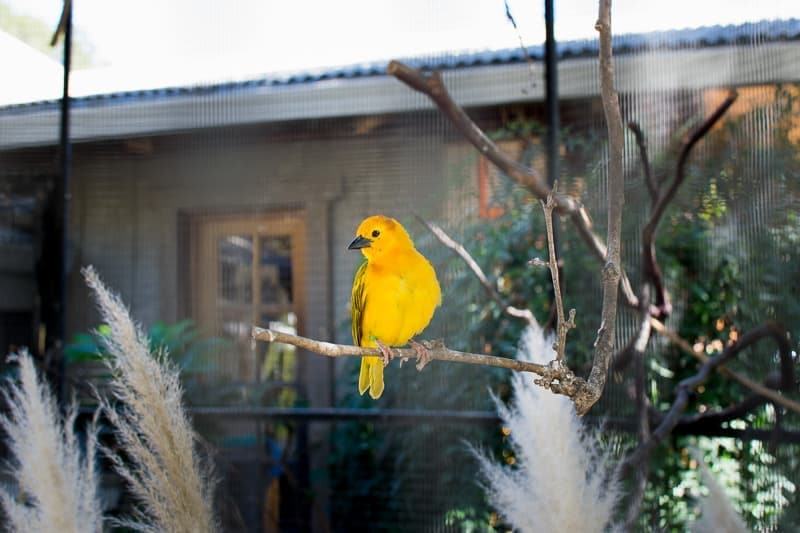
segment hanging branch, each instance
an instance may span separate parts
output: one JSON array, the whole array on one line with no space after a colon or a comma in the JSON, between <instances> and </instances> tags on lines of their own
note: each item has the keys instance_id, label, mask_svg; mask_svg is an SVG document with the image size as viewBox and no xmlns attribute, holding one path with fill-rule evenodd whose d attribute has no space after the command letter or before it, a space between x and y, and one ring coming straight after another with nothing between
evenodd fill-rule
<instances>
[{"instance_id":1,"label":"hanging branch","mask_svg":"<svg viewBox=\"0 0 800 533\"><path fill-rule=\"evenodd\" d=\"M774 390L734 371L724 365L720 365L715 369L722 375L739 383L743 386L766 398L771 402L800 414L800 403L780 394ZM704 364L710 359L703 351L695 351L690 344L676 333L670 330L661 322L651 317L650 321L653 330L664 336L686 353L694 357ZM780 367L781 383L780 388L787 391L794 389L794 369L789 352L780 351Z\"/></svg>"},{"instance_id":2,"label":"hanging branch","mask_svg":"<svg viewBox=\"0 0 800 533\"><path fill-rule=\"evenodd\" d=\"M741 418L760 407L769 401L766 397L754 393L748 395L740 402L721 409L688 415L683 415L680 419L678 426L688 429L695 428L701 430L705 429L718 428L724 423ZM780 375L772 372L765 380L764 385L771 388L779 388L781 379ZM651 412L651 418L655 421L656 425L661 422L663 414L659 412Z\"/></svg>"}]
</instances>

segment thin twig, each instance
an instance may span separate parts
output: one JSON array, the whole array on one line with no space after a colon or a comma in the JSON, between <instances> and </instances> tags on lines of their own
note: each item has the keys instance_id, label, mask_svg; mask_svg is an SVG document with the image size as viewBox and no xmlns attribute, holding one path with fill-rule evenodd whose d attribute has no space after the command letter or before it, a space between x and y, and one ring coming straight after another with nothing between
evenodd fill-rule
<instances>
[{"instance_id":1,"label":"thin twig","mask_svg":"<svg viewBox=\"0 0 800 533\"><path fill-rule=\"evenodd\" d=\"M750 379L730 369L724 365L720 365L716 370L725 377L735 380L743 386L767 398L772 402L800 414L800 403L784 396L772 389ZM695 351L690 344L676 333L670 330L659 320L651 318L651 323L653 330L666 337L683 351L705 364L710 358L701 351ZM785 358L781 350L781 385L789 384L790 389L794 381L794 372L790 354L787 350Z\"/></svg>"},{"instance_id":2,"label":"thin twig","mask_svg":"<svg viewBox=\"0 0 800 533\"><path fill-rule=\"evenodd\" d=\"M425 220L421 217L417 217L420 222L427 227L430 232L446 247L451 250L459 257L463 260L466 265L478 280L491 299L495 301L505 314L514 318L522 319L533 325L538 323L532 312L528 309L521 309L513 306L506 302L489 280L477 262L461 244L450 237L440 226Z\"/></svg>"},{"instance_id":3,"label":"thin twig","mask_svg":"<svg viewBox=\"0 0 800 533\"><path fill-rule=\"evenodd\" d=\"M556 305L557 317L557 322L556 331L557 337L554 346L557 360L563 363L565 358L566 338L569 330L575 327L575 309L571 309L569 313L569 319L565 320L563 305L562 295L559 278L559 266L556 254L553 229L553 223L552 218L555 205L554 196L557 191L557 181L553 186L551 193L548 196L546 201L541 201L544 213L549 254L549 258L548 265L550 269L554 292L554 297Z\"/></svg>"}]
</instances>

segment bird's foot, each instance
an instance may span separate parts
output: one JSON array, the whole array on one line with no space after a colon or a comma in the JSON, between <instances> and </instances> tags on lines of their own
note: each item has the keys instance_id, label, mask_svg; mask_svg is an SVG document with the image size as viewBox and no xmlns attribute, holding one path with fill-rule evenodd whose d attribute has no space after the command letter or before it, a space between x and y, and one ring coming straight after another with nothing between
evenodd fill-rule
<instances>
[{"instance_id":1,"label":"bird's foot","mask_svg":"<svg viewBox=\"0 0 800 533\"><path fill-rule=\"evenodd\" d=\"M377 347L381 353L384 366L387 366L393 357L394 355L392 351L388 346L377 340L376 341Z\"/></svg>"},{"instance_id":2,"label":"bird's foot","mask_svg":"<svg viewBox=\"0 0 800 533\"><path fill-rule=\"evenodd\" d=\"M416 367L419 372L431 361L430 350L430 345L426 342L420 343L416 341L412 340L409 343L412 349L417 355L417 362Z\"/></svg>"}]
</instances>

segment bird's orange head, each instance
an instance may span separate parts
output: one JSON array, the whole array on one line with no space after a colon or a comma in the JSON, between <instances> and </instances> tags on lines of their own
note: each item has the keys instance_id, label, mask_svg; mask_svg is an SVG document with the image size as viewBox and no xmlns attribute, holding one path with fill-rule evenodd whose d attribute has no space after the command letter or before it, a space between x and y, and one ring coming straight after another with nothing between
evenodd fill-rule
<instances>
[{"instance_id":1,"label":"bird's orange head","mask_svg":"<svg viewBox=\"0 0 800 533\"><path fill-rule=\"evenodd\" d=\"M347 248L352 250L359 249L368 260L380 261L386 258L390 258L398 252L413 250L413 242L404 227L396 219L380 215L374 215L363 220L357 229L355 238Z\"/></svg>"}]
</instances>

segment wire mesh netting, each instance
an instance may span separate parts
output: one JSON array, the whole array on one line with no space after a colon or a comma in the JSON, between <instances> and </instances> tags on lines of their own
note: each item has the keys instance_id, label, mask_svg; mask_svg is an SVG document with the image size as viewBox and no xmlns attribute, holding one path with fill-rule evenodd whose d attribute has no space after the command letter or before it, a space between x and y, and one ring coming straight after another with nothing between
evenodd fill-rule
<instances>
[{"instance_id":1,"label":"wire mesh netting","mask_svg":"<svg viewBox=\"0 0 800 533\"><path fill-rule=\"evenodd\" d=\"M322 358L288 346L252 341L253 325L350 344L350 288L361 256L346 249L361 218L380 212L401 221L436 268L444 300L423 337L442 339L451 348L514 357L523 325L503 315L462 262L440 244L415 217L437 222L475 257L503 298L547 323L552 319L549 272L530 268L527 261L547 254L541 206L526 190L493 167L426 98L385 75L383 63L204 85L75 98L72 110L73 147L68 226L65 390L75 392L85 408L95 405L88 383L101 389L108 376L90 331L99 325L78 269L92 263L182 371L186 401L220 480L217 501L223 528L232 531L487 531L509 527L488 504L469 445L487 449L508 466L515 463L492 399L509 400L509 373L499 369L433 363L421 372L396 362L386 369L386 391L378 402L357 394L357 361ZM800 22L790 19L732 26L615 37L616 71L624 121L636 121L645 134L655 181L665 185L674 179L681 139L736 88L738 101L691 153L684 181L660 225L656 247L674 308L666 325L708 355L717 353L765 320L780 322L788 329L794 351L800 331L800 118ZM751 529L786 532L799 525L800 431L797 414L764 404L710 431L674 435L655 455L639 528L643 530L681 530L697 513L692 501L703 491L688 448L700 448ZM57 101L0 107L0 287L0 340L4 351L27 345L48 364L48 377L59 379L47 333L52 254L53 202L58 180ZM547 156L541 48L480 53L440 53L406 59L413 67L440 71L454 99L502 150L544 175ZM604 234L607 148L594 41L569 41L559 48L559 187L585 204L600 235ZM578 328L570 333L566 357L579 374L588 371L602 303L600 267L566 217L558 223L566 308L577 308ZM652 209L634 135L626 131L623 264L635 288L641 283L641 233ZM635 443L636 423L630 369L614 368L592 421L606 421L604 437L620 456ZM668 408L677 382L695 372L698 364L657 335L647 350L649 399L656 410ZM730 363L730 369L763 383L779 368L774 346L762 342ZM728 407L750 392L716 375L691 402L690 413ZM123 514L133 505L118 479L104 477L110 514ZM622 348L637 332L637 312L622 306L615 343ZM378 409L359 418L357 409Z\"/></svg>"}]
</instances>

